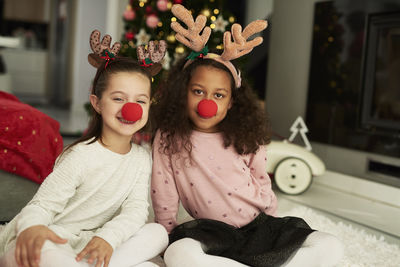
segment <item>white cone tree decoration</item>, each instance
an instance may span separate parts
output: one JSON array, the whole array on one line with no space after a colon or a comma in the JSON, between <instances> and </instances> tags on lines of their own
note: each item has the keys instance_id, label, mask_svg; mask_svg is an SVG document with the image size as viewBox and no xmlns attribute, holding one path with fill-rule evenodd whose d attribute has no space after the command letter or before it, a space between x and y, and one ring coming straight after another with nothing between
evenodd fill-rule
<instances>
[{"instance_id":1,"label":"white cone tree decoration","mask_svg":"<svg viewBox=\"0 0 400 267\"><path fill-rule=\"evenodd\" d=\"M289 136L288 141L292 142L298 133L300 132L300 134L307 150L311 151L312 149L312 148L306 135L306 134L308 131L308 129L304 122L304 121L300 115L295 121L290 128L290 130L292 133L290 137Z\"/></svg>"}]
</instances>

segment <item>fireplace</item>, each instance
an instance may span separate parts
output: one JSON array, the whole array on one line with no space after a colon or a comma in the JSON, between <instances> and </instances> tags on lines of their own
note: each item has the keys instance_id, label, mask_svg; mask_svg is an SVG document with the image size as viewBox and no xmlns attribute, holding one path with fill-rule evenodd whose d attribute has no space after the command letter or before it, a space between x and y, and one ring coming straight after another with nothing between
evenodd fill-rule
<instances>
[{"instance_id":1,"label":"fireplace","mask_svg":"<svg viewBox=\"0 0 400 267\"><path fill-rule=\"evenodd\" d=\"M367 32L363 67L364 69L362 80L362 100L361 123L364 128L371 129L375 128L379 130L396 133L400 132L400 12L396 13L372 14L367 17Z\"/></svg>"},{"instance_id":2,"label":"fireplace","mask_svg":"<svg viewBox=\"0 0 400 267\"><path fill-rule=\"evenodd\" d=\"M309 131L310 140L321 144L326 147L332 146L336 163L328 163L329 159L324 159L329 167L335 166L338 170L384 183L400 187L400 0L365 1L335 0L336 1L316 2L314 12L313 36L308 91L306 121ZM357 164L359 169L355 170Z\"/></svg>"}]
</instances>

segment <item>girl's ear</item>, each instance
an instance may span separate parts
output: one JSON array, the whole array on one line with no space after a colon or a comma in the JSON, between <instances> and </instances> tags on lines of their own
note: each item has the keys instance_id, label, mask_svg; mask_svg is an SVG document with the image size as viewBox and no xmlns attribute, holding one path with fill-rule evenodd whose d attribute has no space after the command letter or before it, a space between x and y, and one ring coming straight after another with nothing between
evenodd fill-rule
<instances>
[{"instance_id":1,"label":"girl's ear","mask_svg":"<svg viewBox=\"0 0 400 267\"><path fill-rule=\"evenodd\" d=\"M228 107L228 110L232 107L233 103L233 97L231 97Z\"/></svg>"},{"instance_id":2,"label":"girl's ear","mask_svg":"<svg viewBox=\"0 0 400 267\"><path fill-rule=\"evenodd\" d=\"M101 108L100 110L99 100L97 96L93 94L91 94L90 97L90 101L92 106L95 110L97 113L101 114Z\"/></svg>"}]
</instances>

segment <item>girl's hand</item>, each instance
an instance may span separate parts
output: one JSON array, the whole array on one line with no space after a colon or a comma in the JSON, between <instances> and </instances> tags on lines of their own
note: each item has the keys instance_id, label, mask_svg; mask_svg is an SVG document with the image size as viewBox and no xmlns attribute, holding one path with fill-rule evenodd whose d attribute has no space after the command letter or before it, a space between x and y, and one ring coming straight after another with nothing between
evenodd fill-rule
<instances>
[{"instance_id":1,"label":"girl's hand","mask_svg":"<svg viewBox=\"0 0 400 267\"><path fill-rule=\"evenodd\" d=\"M102 267L100 266L108 267L109 262L112 254L113 253L113 249L109 243L103 239L99 237L96 236L92 238L92 239L81 252L77 255L76 260L79 261L87 255L89 255L88 263L91 264L96 260L96 264L95 267Z\"/></svg>"},{"instance_id":2,"label":"girl's hand","mask_svg":"<svg viewBox=\"0 0 400 267\"><path fill-rule=\"evenodd\" d=\"M67 242L67 240L62 238L57 235L51 230L47 226L41 225L37 225L28 228L21 232L18 237L16 243L15 255L16 261L19 266L28 267L39 267L40 257L42 247L45 241L49 240L55 243L63 244Z\"/></svg>"}]
</instances>

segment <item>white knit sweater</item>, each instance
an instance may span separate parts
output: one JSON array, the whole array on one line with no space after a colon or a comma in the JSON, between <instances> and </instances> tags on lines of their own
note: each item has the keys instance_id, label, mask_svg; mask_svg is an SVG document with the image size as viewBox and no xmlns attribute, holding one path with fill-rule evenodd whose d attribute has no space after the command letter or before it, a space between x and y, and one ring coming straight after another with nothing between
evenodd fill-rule
<instances>
[{"instance_id":1,"label":"white knit sweater","mask_svg":"<svg viewBox=\"0 0 400 267\"><path fill-rule=\"evenodd\" d=\"M0 256L5 252L18 234L27 228L36 225L46 225L57 234L66 239L74 250L78 252L95 236L99 236L108 242L114 249L131 236L145 224L148 214L148 190L151 171L151 154L140 146L133 144L130 152L123 155L110 151L97 142L89 145L80 143L64 154L57 162L52 173L47 177L33 198L27 205L0 233Z\"/></svg>"}]
</instances>

